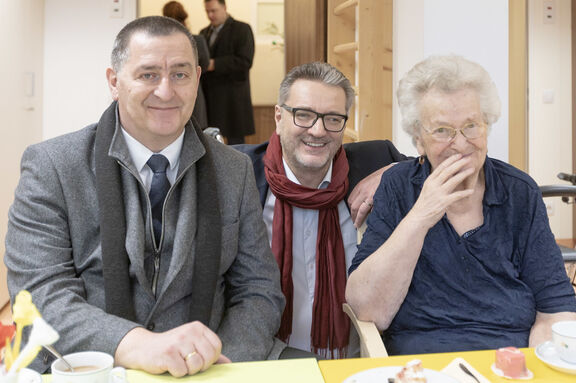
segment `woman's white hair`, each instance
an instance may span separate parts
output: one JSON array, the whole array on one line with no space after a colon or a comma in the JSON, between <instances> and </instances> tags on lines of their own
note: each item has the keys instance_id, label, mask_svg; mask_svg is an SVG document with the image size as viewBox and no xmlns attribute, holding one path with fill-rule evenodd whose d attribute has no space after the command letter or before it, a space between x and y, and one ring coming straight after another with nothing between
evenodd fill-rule
<instances>
[{"instance_id":1,"label":"woman's white hair","mask_svg":"<svg viewBox=\"0 0 576 383\"><path fill-rule=\"evenodd\" d=\"M455 55L432 56L418 63L400 80L397 92L397 97L402 117L402 127L412 138L414 144L421 128L420 101L427 92L433 89L448 93L452 93L467 88L476 91L479 101L484 121L489 127L499 119L501 111L501 104L496 87L489 74L483 67L476 63Z\"/></svg>"}]
</instances>

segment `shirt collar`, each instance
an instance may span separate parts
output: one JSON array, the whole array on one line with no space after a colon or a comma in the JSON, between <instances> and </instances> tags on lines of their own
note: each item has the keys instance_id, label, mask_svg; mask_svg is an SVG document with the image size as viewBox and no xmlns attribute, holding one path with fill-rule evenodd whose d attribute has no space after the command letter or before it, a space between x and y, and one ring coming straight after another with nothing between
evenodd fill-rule
<instances>
[{"instance_id":1,"label":"shirt collar","mask_svg":"<svg viewBox=\"0 0 576 383\"><path fill-rule=\"evenodd\" d=\"M318 185L318 189L323 189L327 188L331 181L333 162L331 162L329 168L319 186ZM289 180L299 185L301 185L297 178L291 170L287 163L286 162L283 157L283 163L286 175Z\"/></svg>"},{"instance_id":2,"label":"shirt collar","mask_svg":"<svg viewBox=\"0 0 576 383\"><path fill-rule=\"evenodd\" d=\"M122 127L121 131L125 139L127 147L133 162L136 168L139 173L143 169L150 157L154 154L162 154L167 158L170 164L170 169L173 169L177 166L181 151L184 137L184 130L181 134L175 141L158 153L153 152L133 137Z\"/></svg>"}]
</instances>

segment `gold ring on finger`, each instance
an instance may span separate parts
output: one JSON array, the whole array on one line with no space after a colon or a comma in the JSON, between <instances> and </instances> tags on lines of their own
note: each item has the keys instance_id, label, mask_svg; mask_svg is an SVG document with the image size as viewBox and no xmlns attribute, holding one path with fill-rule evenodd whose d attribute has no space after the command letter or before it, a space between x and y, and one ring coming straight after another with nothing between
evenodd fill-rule
<instances>
[{"instance_id":1,"label":"gold ring on finger","mask_svg":"<svg viewBox=\"0 0 576 383\"><path fill-rule=\"evenodd\" d=\"M187 361L195 355L198 353L195 351L192 352L188 353L184 358L185 361Z\"/></svg>"}]
</instances>

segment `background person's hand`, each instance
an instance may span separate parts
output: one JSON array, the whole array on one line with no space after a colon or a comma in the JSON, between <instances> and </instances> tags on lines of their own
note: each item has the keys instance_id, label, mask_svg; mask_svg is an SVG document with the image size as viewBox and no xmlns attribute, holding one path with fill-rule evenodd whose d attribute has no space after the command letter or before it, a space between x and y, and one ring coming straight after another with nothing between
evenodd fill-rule
<instances>
[{"instance_id":1,"label":"background person's hand","mask_svg":"<svg viewBox=\"0 0 576 383\"><path fill-rule=\"evenodd\" d=\"M162 333L154 333L141 327L135 328L126 334L118 346L115 355L116 364L128 368L141 370L154 374L159 374L167 372L176 377L194 374L205 370L215 363L229 363L230 361L227 357L221 354L222 343L216 334L200 322L191 322Z\"/></svg>"}]
</instances>

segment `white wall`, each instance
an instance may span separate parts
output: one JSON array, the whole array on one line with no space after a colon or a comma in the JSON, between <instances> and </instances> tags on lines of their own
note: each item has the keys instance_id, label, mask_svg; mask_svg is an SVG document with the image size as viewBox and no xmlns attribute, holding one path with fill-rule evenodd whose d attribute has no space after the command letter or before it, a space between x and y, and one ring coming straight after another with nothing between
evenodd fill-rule
<instances>
[{"instance_id":1,"label":"white wall","mask_svg":"<svg viewBox=\"0 0 576 383\"><path fill-rule=\"evenodd\" d=\"M564 183L555 177L560 172L572 173L572 102L571 91L572 87L571 70L571 0L554 0L556 21L550 24L544 22L543 8L544 4L543 0L533 0L529 2L529 97L530 101L529 114L529 172L538 184L557 184ZM552 229L557 238L572 238L572 205L563 204L560 198L548 198L544 201L550 206L549 215ZM553 99L551 103L544 102L544 95L552 92Z\"/></svg>"},{"instance_id":2,"label":"white wall","mask_svg":"<svg viewBox=\"0 0 576 383\"><path fill-rule=\"evenodd\" d=\"M457 54L479 63L490 73L497 86L502 103L502 114L499 122L495 124L489 137L488 147L490 156L507 161L508 157L508 2L503 0L395 0L394 5L394 86L414 64L431 55ZM400 116L396 99L394 99L394 142L402 153L417 155L410 138L400 128Z\"/></svg>"},{"instance_id":3,"label":"white wall","mask_svg":"<svg viewBox=\"0 0 576 383\"><path fill-rule=\"evenodd\" d=\"M13 201L14 191L19 179L19 164L22 153L26 146L41 140L41 118L42 104L41 100L42 84L42 37L44 0L0 0L0 45L2 49L2 60L0 60L0 77L2 81L0 96L0 114L2 118L0 146L0 173L2 177L2 184L0 188L0 253L3 258L4 251L4 239L7 227L8 210ZM6 275L4 263L0 259L0 308L7 302Z\"/></svg>"},{"instance_id":4,"label":"white wall","mask_svg":"<svg viewBox=\"0 0 576 383\"><path fill-rule=\"evenodd\" d=\"M98 120L101 114L111 101L104 71L110 64L110 55L115 36L123 26L136 17L136 0L123 0L123 18L110 18L112 1L96 0L47 0L45 6L44 48L45 52L44 65L45 78L44 89L43 139L48 138L79 129Z\"/></svg>"}]
</instances>

